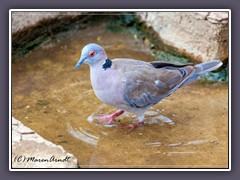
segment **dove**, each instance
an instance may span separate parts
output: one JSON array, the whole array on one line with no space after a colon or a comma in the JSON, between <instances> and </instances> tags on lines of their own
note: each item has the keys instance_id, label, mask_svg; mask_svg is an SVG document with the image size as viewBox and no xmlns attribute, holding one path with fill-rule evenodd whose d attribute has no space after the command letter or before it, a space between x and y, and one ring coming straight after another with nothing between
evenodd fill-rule
<instances>
[{"instance_id":1,"label":"dove","mask_svg":"<svg viewBox=\"0 0 240 180\"><path fill-rule=\"evenodd\" d=\"M107 55L103 47L94 43L87 44L82 50L81 56L75 67L76 71L83 63L90 65L90 77L93 90L99 100L106 104L119 109L117 112L109 115L98 116L99 123L107 122L105 123L110 124L117 120L115 119L126 111L135 114L137 117L137 122L123 126L125 128L132 130L144 122L144 113L150 108L179 89L197 80L199 76L206 73L217 69L222 66L222 62L219 60L213 60L195 65L178 65L160 61L146 62L144 61L126 58L118 58L110 60Z\"/></svg>"}]
</instances>

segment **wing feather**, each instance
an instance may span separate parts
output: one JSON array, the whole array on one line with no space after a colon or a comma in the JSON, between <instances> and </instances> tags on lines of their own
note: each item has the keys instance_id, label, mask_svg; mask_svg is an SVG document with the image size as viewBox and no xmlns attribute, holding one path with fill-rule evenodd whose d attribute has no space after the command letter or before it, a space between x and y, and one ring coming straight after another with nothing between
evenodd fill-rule
<instances>
[{"instance_id":1,"label":"wing feather","mask_svg":"<svg viewBox=\"0 0 240 180\"><path fill-rule=\"evenodd\" d=\"M146 107L151 106L158 103L162 99L168 96L177 89L186 78L193 73L194 69L193 65L184 65L180 66L176 65L172 65L168 63L161 64L161 62L154 62L154 65L145 62L133 61L133 63L129 60L124 68L121 69L123 76L124 92L123 96L125 101L126 102L133 107L138 108L142 108Z\"/></svg>"}]
</instances>

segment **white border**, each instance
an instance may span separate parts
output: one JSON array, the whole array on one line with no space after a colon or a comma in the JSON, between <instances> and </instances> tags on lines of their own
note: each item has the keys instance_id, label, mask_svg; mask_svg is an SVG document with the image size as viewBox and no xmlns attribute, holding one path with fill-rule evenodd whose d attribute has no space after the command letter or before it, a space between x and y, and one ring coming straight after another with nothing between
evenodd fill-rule
<instances>
[{"instance_id":1,"label":"white border","mask_svg":"<svg viewBox=\"0 0 240 180\"><path fill-rule=\"evenodd\" d=\"M231 171L231 10L229 9L10 9L9 12L9 170L12 171ZM140 12L140 11L144 12L148 11L149 12L160 12L162 11L167 12L171 11L172 12L177 12L181 11L188 12L195 12L193 11L202 12L210 12L208 11L214 12L225 11L229 13L229 67L229 71L228 98L229 102L228 107L228 118L229 126L228 130L229 134L229 161L229 169L208 169L210 168L204 169L205 168L197 169L183 169L179 168L169 169L134 169L130 168L126 169L107 169L109 168L103 169L40 169L42 168L36 169L15 169L11 167L12 163L11 155L12 151L12 146L11 142L12 136L12 123L11 125L12 119L12 99L11 95L12 89L11 83L12 61L12 45L11 47L12 38L11 33L12 29L11 22L12 24L11 12L42 12L44 11L51 12L75 12L79 11L86 12Z\"/></svg>"},{"instance_id":2,"label":"white border","mask_svg":"<svg viewBox=\"0 0 240 180\"><path fill-rule=\"evenodd\" d=\"M229 9L10 9L9 12L15 11L22 12L43 12L41 11L49 12L71 12L76 12L80 11L85 12L142 12L170 12L168 11L177 12L181 12L179 11L188 12L195 12L193 11L200 12L210 12L208 11L214 12L218 12L222 11L231 12L231 10Z\"/></svg>"},{"instance_id":3,"label":"white border","mask_svg":"<svg viewBox=\"0 0 240 180\"><path fill-rule=\"evenodd\" d=\"M229 26L228 24L229 30L228 29L229 35L229 40L228 44L229 50L228 48L229 55L229 59L228 61L229 65L228 69L229 67L229 74L228 95L229 104L228 105L228 121L229 125L228 123L229 128L228 126L229 136L229 151L228 149L229 153L229 171L231 171L231 116L232 118L231 113L231 64L232 60L231 55L231 21L232 19L231 14L231 10L228 11L229 15L229 22L228 20Z\"/></svg>"}]
</instances>

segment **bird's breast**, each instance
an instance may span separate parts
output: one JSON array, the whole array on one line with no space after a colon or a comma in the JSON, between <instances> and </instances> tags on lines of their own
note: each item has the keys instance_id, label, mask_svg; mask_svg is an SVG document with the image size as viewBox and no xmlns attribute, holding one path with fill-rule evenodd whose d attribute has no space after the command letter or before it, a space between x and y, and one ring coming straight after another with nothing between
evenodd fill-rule
<instances>
[{"instance_id":1,"label":"bird's breast","mask_svg":"<svg viewBox=\"0 0 240 180\"><path fill-rule=\"evenodd\" d=\"M116 107L117 104L121 103L122 99L122 93L121 88L122 90L121 81L118 73L119 72L111 69L106 69L106 70L98 68L91 68L91 83L95 94L101 101L105 103Z\"/></svg>"}]
</instances>

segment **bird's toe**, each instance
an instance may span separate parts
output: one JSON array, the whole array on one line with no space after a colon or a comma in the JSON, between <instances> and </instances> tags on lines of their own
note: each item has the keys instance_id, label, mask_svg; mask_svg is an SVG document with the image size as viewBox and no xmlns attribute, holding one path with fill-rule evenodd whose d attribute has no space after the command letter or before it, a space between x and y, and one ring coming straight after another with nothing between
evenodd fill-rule
<instances>
[{"instance_id":1,"label":"bird's toe","mask_svg":"<svg viewBox=\"0 0 240 180\"><path fill-rule=\"evenodd\" d=\"M137 123L132 124L128 124L121 127L123 129L128 129L128 133L129 132L133 130L139 126L140 125L144 123L140 121L135 122Z\"/></svg>"}]
</instances>

